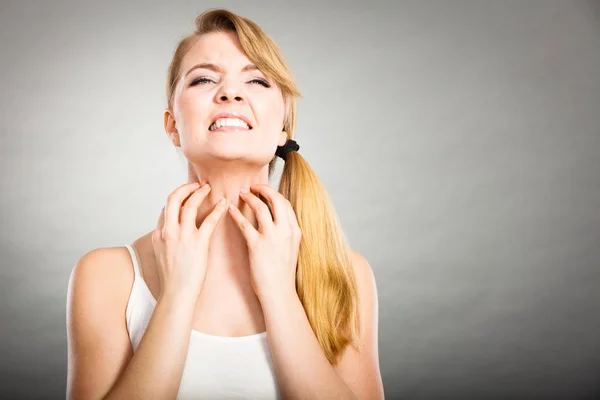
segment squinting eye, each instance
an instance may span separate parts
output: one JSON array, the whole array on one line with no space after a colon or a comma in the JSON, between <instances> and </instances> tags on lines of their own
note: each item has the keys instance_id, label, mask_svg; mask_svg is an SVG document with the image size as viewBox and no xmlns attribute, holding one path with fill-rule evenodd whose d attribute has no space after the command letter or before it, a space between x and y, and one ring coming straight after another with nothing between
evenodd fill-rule
<instances>
[{"instance_id":1,"label":"squinting eye","mask_svg":"<svg viewBox=\"0 0 600 400\"><path fill-rule=\"evenodd\" d=\"M202 77L193 81L190 85L191 86L193 86L199 83L206 83L210 82L215 83L215 82L208 78Z\"/></svg>"},{"instance_id":2,"label":"squinting eye","mask_svg":"<svg viewBox=\"0 0 600 400\"><path fill-rule=\"evenodd\" d=\"M250 82L254 83L258 83L262 85L267 88L271 87L271 86L267 81L263 79L258 78L250 81Z\"/></svg>"}]
</instances>

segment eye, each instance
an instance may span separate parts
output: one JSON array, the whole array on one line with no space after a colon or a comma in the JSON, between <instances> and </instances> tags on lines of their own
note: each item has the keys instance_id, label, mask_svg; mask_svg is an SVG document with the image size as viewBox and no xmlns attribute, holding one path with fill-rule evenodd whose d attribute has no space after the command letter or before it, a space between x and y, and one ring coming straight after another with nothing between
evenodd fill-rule
<instances>
[{"instance_id":1,"label":"eye","mask_svg":"<svg viewBox=\"0 0 600 400\"><path fill-rule=\"evenodd\" d=\"M215 83L213 80L205 77L200 77L191 82L190 86L193 86L199 83L206 83L210 82Z\"/></svg>"},{"instance_id":2,"label":"eye","mask_svg":"<svg viewBox=\"0 0 600 400\"><path fill-rule=\"evenodd\" d=\"M257 83L262 85L267 88L271 87L271 85L265 80L261 78L257 78L250 81L252 83Z\"/></svg>"}]
</instances>

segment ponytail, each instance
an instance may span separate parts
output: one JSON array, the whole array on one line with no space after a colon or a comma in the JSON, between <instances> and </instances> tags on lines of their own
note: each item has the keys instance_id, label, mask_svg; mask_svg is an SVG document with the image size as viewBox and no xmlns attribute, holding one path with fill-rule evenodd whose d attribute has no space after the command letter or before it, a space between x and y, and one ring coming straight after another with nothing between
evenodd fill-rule
<instances>
[{"instance_id":1,"label":"ponytail","mask_svg":"<svg viewBox=\"0 0 600 400\"><path fill-rule=\"evenodd\" d=\"M336 365L340 354L348 344L355 343L359 351L359 323L357 286L350 255L350 249L329 196L320 180L308 163L297 151L292 151L287 154L279 186L279 192L289 200L295 212L302 235L299 251L296 279L296 289L313 331L331 365Z\"/></svg>"}]
</instances>

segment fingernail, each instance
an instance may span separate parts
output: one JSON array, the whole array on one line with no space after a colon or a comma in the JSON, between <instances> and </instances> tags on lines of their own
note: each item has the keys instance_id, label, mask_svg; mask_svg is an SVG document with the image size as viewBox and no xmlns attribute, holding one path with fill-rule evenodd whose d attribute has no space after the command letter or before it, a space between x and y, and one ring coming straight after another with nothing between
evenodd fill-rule
<instances>
[{"instance_id":1,"label":"fingernail","mask_svg":"<svg viewBox=\"0 0 600 400\"><path fill-rule=\"evenodd\" d=\"M225 204L226 203L226 199L225 198L221 198L223 199L219 200L218 204L221 206Z\"/></svg>"}]
</instances>

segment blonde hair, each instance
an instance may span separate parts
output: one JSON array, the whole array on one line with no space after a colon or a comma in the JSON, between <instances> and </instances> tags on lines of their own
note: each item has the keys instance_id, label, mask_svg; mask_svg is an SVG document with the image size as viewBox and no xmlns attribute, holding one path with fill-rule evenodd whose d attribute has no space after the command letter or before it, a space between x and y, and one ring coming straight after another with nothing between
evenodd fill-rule
<instances>
[{"instance_id":1,"label":"blonde hair","mask_svg":"<svg viewBox=\"0 0 600 400\"><path fill-rule=\"evenodd\" d=\"M296 150L287 154L278 189L281 194L289 200L295 212L302 235L299 251L296 278L296 290L314 334L330 363L335 366L338 362L338 357L347 346L354 343L359 352L359 312L357 287L350 256L351 251L340 225L332 203L322 183L305 159ZM168 70L166 93L168 109L173 111L173 98L175 89L181 73L180 69L182 61L200 35L213 32L232 32L236 34L245 53L260 71L276 82L281 89L286 108L283 126L289 140L293 139L296 125L296 99L301 96L296 87L295 80L278 46L260 27L250 20L225 9L209 9L195 18L195 31L181 40L177 46ZM269 178L273 171L276 160L275 155L269 164Z\"/></svg>"}]
</instances>

